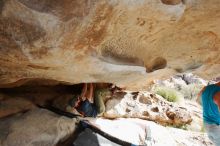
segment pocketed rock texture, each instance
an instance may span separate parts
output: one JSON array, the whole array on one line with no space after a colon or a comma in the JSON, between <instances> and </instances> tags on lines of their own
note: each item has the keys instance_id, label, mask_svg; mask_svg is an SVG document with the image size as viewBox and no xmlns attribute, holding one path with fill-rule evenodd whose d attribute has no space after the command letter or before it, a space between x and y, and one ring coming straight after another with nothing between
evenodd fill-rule
<instances>
[{"instance_id":1,"label":"pocketed rock texture","mask_svg":"<svg viewBox=\"0 0 220 146\"><path fill-rule=\"evenodd\" d=\"M75 1L69 0L0 0L0 86L4 87L17 86L33 80L46 79L53 81L53 85L59 82L67 84L72 84L84 82L109 82L123 85L145 78L145 83L149 83L156 78L163 78L180 72L191 71L205 78L211 78L220 76L220 48L220 26L220 0L102 0L79 0ZM41 84L45 84L42 80Z\"/></svg>"},{"instance_id":2,"label":"pocketed rock texture","mask_svg":"<svg viewBox=\"0 0 220 146\"><path fill-rule=\"evenodd\" d=\"M41 109L36 109L23 114L22 114L6 118L0 120L0 145L3 146L53 146L69 137L74 132L75 128L75 124L76 120L67 118L62 116L59 116L49 111Z\"/></svg>"},{"instance_id":3,"label":"pocketed rock texture","mask_svg":"<svg viewBox=\"0 0 220 146\"><path fill-rule=\"evenodd\" d=\"M163 125L168 125L181 126L187 124L191 124L192 120L190 113L187 109L178 105L174 103L169 102L165 100L160 96L159 95L151 94L147 92L129 92L123 95L116 95L111 99L107 101L106 106L106 112L104 113L104 117L111 118L117 118L121 117L132 118L138 118L143 119L150 120L154 121Z\"/></svg>"}]
</instances>

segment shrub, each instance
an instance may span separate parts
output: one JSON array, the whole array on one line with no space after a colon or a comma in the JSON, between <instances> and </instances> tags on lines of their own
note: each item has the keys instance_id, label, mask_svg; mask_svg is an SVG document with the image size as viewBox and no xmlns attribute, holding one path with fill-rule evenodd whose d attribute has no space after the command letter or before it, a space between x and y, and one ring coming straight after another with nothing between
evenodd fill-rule
<instances>
[{"instance_id":1,"label":"shrub","mask_svg":"<svg viewBox=\"0 0 220 146\"><path fill-rule=\"evenodd\" d=\"M162 87L162 86L160 87L155 87L153 90L153 92L161 96L167 100L167 101L172 102L179 102L184 98L183 95L179 92L171 88L166 87Z\"/></svg>"}]
</instances>

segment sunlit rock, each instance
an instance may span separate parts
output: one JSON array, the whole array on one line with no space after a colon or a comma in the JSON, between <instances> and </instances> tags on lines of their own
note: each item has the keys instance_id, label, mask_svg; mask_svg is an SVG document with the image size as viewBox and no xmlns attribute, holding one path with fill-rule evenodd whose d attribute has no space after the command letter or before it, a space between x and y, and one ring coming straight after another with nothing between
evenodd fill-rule
<instances>
[{"instance_id":1,"label":"sunlit rock","mask_svg":"<svg viewBox=\"0 0 220 146\"><path fill-rule=\"evenodd\" d=\"M132 92L127 92L127 94L123 96L124 95L114 95L112 99L109 99L106 103L106 112L104 113L104 117L109 118L117 118L121 117L136 118L151 120L159 123L163 125L174 125L179 126L189 124L192 122L192 119L189 111L185 108L178 105L174 103L169 102L162 98L161 96L144 92L139 92L136 94L132 94Z\"/></svg>"},{"instance_id":2,"label":"sunlit rock","mask_svg":"<svg viewBox=\"0 0 220 146\"><path fill-rule=\"evenodd\" d=\"M219 40L220 30L219 26L220 22L219 12L220 0L202 0L198 1L192 0L106 0L99 1L95 0L82 0L78 1L64 0L44 0L40 1L34 0L3 0L0 4L0 86L4 87L17 86L33 80L46 79L67 84L72 84L84 82L111 82L120 85L129 85L133 87L137 85L135 82L142 79L146 84L150 84L155 78L165 78L174 74L182 72L191 71L201 76L209 79L219 76L220 60L219 54L220 38Z\"/></svg>"},{"instance_id":3,"label":"sunlit rock","mask_svg":"<svg viewBox=\"0 0 220 146\"><path fill-rule=\"evenodd\" d=\"M117 138L124 141L129 142L136 145L147 145L160 146L164 145L175 146L179 146L181 143L181 146L197 145L200 146L213 146L213 144L208 138L207 134L206 134L199 132L192 132L180 129L168 127L164 127L153 122L139 119L127 119L119 118L121 119L109 120L105 119L101 119L89 120L89 123L96 127L100 130L108 134L109 135Z\"/></svg>"}]
</instances>

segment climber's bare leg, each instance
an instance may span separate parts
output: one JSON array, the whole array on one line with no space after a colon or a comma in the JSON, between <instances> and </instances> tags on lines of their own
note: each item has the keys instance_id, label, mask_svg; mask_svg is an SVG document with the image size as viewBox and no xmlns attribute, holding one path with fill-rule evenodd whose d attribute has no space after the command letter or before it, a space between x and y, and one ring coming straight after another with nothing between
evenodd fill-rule
<instances>
[{"instance_id":1,"label":"climber's bare leg","mask_svg":"<svg viewBox=\"0 0 220 146\"><path fill-rule=\"evenodd\" d=\"M92 104L94 101L94 87L93 83L90 83L89 86L89 90L87 98Z\"/></svg>"},{"instance_id":2,"label":"climber's bare leg","mask_svg":"<svg viewBox=\"0 0 220 146\"><path fill-rule=\"evenodd\" d=\"M82 91L80 97L81 100L84 101L85 101L87 97L86 93L87 95L87 83L84 83Z\"/></svg>"}]
</instances>

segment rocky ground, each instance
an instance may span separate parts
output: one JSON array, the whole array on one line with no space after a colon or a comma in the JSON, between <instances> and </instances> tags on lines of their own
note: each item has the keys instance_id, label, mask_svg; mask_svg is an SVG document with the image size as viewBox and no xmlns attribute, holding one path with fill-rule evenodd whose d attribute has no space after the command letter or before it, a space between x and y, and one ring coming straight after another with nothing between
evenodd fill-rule
<instances>
[{"instance_id":1,"label":"rocky ground","mask_svg":"<svg viewBox=\"0 0 220 146\"><path fill-rule=\"evenodd\" d=\"M211 146L212 144L207 137L206 133L197 132L193 132L175 128L165 127L150 121L133 118L123 118L111 120L98 118L99 119L87 119L69 118L59 115L53 113L53 112L43 109L36 108L28 112L24 113L17 114L6 118L1 118L0 123L0 130L2 131L0 134L0 144L3 146L33 146L66 145L85 146L89 143L93 146L106 144L111 145L126 145L130 144L141 145L148 145L159 146L163 145L176 146ZM85 121L94 128L87 126L86 125L87 129L76 130L83 126L78 123L79 120L87 120Z\"/></svg>"}]
</instances>

